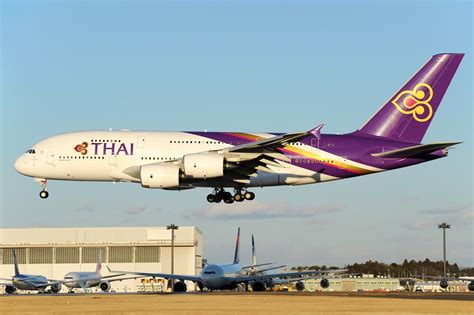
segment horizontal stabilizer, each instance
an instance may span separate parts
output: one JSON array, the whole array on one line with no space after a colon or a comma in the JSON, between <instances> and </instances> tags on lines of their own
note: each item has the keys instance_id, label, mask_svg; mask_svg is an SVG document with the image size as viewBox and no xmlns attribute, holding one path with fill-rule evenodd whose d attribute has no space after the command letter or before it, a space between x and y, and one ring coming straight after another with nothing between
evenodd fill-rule
<instances>
[{"instance_id":1,"label":"horizontal stabilizer","mask_svg":"<svg viewBox=\"0 0 474 315\"><path fill-rule=\"evenodd\" d=\"M461 143L462 142L448 142L444 143L438 143L417 145L394 150L377 153L371 155L375 157L386 158L407 158L417 156L425 155L441 149L445 149L451 146Z\"/></svg>"}]
</instances>

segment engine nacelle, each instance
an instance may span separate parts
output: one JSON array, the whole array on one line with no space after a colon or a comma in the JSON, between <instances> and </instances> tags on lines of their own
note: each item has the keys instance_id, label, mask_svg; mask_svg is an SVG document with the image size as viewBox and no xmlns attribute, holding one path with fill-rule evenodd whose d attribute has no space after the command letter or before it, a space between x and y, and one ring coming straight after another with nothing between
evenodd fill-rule
<instances>
[{"instance_id":1,"label":"engine nacelle","mask_svg":"<svg viewBox=\"0 0 474 315\"><path fill-rule=\"evenodd\" d=\"M8 294L12 294L16 292L17 290L15 286L11 285L7 285L5 288L5 292Z\"/></svg>"},{"instance_id":2,"label":"engine nacelle","mask_svg":"<svg viewBox=\"0 0 474 315\"><path fill-rule=\"evenodd\" d=\"M51 290L51 292L56 294L57 293L61 290L62 287L60 283L55 283L50 286Z\"/></svg>"},{"instance_id":3,"label":"engine nacelle","mask_svg":"<svg viewBox=\"0 0 474 315\"><path fill-rule=\"evenodd\" d=\"M257 292L261 292L266 290L266 284L262 281L256 281L251 284L252 290L252 291Z\"/></svg>"},{"instance_id":4,"label":"engine nacelle","mask_svg":"<svg viewBox=\"0 0 474 315\"><path fill-rule=\"evenodd\" d=\"M152 164L140 166L140 173L141 185L146 188L171 188L179 186L179 173L180 169L179 166L171 164Z\"/></svg>"},{"instance_id":5,"label":"engine nacelle","mask_svg":"<svg viewBox=\"0 0 474 315\"><path fill-rule=\"evenodd\" d=\"M184 156L183 159L184 174L188 177L201 179L220 177L224 175L224 158L222 155L202 153L198 153L194 154L189 154Z\"/></svg>"},{"instance_id":6,"label":"engine nacelle","mask_svg":"<svg viewBox=\"0 0 474 315\"><path fill-rule=\"evenodd\" d=\"M178 281L174 283L173 288L173 292L183 293L187 291L187 286L184 281Z\"/></svg>"},{"instance_id":7,"label":"engine nacelle","mask_svg":"<svg viewBox=\"0 0 474 315\"><path fill-rule=\"evenodd\" d=\"M471 281L468 285L468 290L470 291L474 291L474 281Z\"/></svg>"},{"instance_id":8,"label":"engine nacelle","mask_svg":"<svg viewBox=\"0 0 474 315\"><path fill-rule=\"evenodd\" d=\"M330 285L330 281L328 279L324 278L322 278L320 282L320 284L321 288L325 289L329 287Z\"/></svg>"},{"instance_id":9,"label":"engine nacelle","mask_svg":"<svg viewBox=\"0 0 474 315\"><path fill-rule=\"evenodd\" d=\"M440 283L440 287L444 289L448 288L449 284L447 280L441 280Z\"/></svg>"},{"instance_id":10,"label":"engine nacelle","mask_svg":"<svg viewBox=\"0 0 474 315\"><path fill-rule=\"evenodd\" d=\"M300 281L299 281L295 283L295 287L297 291L304 291L305 287L304 283Z\"/></svg>"},{"instance_id":11,"label":"engine nacelle","mask_svg":"<svg viewBox=\"0 0 474 315\"><path fill-rule=\"evenodd\" d=\"M109 292L111 288L111 286L109 282L108 281L104 281L99 284L99 288L104 292Z\"/></svg>"}]
</instances>

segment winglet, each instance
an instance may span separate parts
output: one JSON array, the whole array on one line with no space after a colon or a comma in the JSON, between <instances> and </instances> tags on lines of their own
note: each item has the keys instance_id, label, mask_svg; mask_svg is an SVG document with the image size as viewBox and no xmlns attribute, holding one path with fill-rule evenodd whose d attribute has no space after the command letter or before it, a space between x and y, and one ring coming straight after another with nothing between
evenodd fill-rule
<instances>
[{"instance_id":1,"label":"winglet","mask_svg":"<svg viewBox=\"0 0 474 315\"><path fill-rule=\"evenodd\" d=\"M321 140L321 130L324 126L325 124L323 123L314 128L308 131L308 133L313 135L314 136L319 140Z\"/></svg>"}]
</instances>

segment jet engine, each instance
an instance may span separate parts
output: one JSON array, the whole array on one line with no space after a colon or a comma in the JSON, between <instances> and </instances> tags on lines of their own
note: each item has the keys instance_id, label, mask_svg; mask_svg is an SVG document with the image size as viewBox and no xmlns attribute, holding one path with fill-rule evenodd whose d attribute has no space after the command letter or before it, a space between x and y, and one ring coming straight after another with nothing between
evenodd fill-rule
<instances>
[{"instance_id":1,"label":"jet engine","mask_svg":"<svg viewBox=\"0 0 474 315\"><path fill-rule=\"evenodd\" d=\"M174 283L173 288L173 292L183 293L187 291L187 286L184 281L178 281Z\"/></svg>"},{"instance_id":2,"label":"jet engine","mask_svg":"<svg viewBox=\"0 0 474 315\"><path fill-rule=\"evenodd\" d=\"M252 291L257 292L265 291L266 289L266 284L262 281L256 281L251 284L252 290Z\"/></svg>"},{"instance_id":3,"label":"jet engine","mask_svg":"<svg viewBox=\"0 0 474 315\"><path fill-rule=\"evenodd\" d=\"M202 153L197 153L195 154L189 154L184 156L183 159L184 174L188 177L202 179L219 177L223 176L224 172L224 158L222 155Z\"/></svg>"},{"instance_id":4,"label":"jet engine","mask_svg":"<svg viewBox=\"0 0 474 315\"><path fill-rule=\"evenodd\" d=\"M50 288L51 288L51 292L56 294L57 293L61 290L61 284L57 283L55 283L51 285Z\"/></svg>"},{"instance_id":5,"label":"jet engine","mask_svg":"<svg viewBox=\"0 0 474 315\"><path fill-rule=\"evenodd\" d=\"M325 289L329 287L330 285L330 283L328 279L324 278L322 278L320 282L320 284L321 288Z\"/></svg>"},{"instance_id":6,"label":"jet engine","mask_svg":"<svg viewBox=\"0 0 474 315\"><path fill-rule=\"evenodd\" d=\"M108 281L104 281L100 283L99 284L99 288L104 292L109 292L111 288L111 286L109 282Z\"/></svg>"},{"instance_id":7,"label":"jet engine","mask_svg":"<svg viewBox=\"0 0 474 315\"><path fill-rule=\"evenodd\" d=\"M468 285L468 290L470 291L474 291L474 281L471 281Z\"/></svg>"},{"instance_id":8,"label":"jet engine","mask_svg":"<svg viewBox=\"0 0 474 315\"><path fill-rule=\"evenodd\" d=\"M295 283L295 287L297 291L304 291L305 287L304 283L300 281L299 281Z\"/></svg>"},{"instance_id":9,"label":"jet engine","mask_svg":"<svg viewBox=\"0 0 474 315\"><path fill-rule=\"evenodd\" d=\"M179 186L179 174L180 170L179 166L171 164L151 164L145 165L140 167L140 173L141 185L146 188L171 188Z\"/></svg>"},{"instance_id":10,"label":"jet engine","mask_svg":"<svg viewBox=\"0 0 474 315\"><path fill-rule=\"evenodd\" d=\"M441 280L440 283L440 287L444 289L446 289L449 285L447 280Z\"/></svg>"},{"instance_id":11,"label":"jet engine","mask_svg":"<svg viewBox=\"0 0 474 315\"><path fill-rule=\"evenodd\" d=\"M11 285L7 285L5 288L5 292L8 294L12 294L16 292L17 290L15 286Z\"/></svg>"}]
</instances>

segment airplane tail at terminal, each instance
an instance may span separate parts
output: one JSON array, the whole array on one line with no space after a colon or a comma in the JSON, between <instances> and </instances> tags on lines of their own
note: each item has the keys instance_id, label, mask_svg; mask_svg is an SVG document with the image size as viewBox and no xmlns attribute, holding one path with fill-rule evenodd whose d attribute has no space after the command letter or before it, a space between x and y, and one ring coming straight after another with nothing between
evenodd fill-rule
<instances>
[{"instance_id":1,"label":"airplane tail at terminal","mask_svg":"<svg viewBox=\"0 0 474 315\"><path fill-rule=\"evenodd\" d=\"M98 251L98 256L97 261L96 268L95 272L98 273L100 273L101 269L102 257L102 249L101 247Z\"/></svg>"},{"instance_id":2,"label":"airplane tail at terminal","mask_svg":"<svg viewBox=\"0 0 474 315\"><path fill-rule=\"evenodd\" d=\"M389 138L394 140L407 142L420 143L429 126L450 83L464 55L447 53L434 55L402 88L362 127L355 134L364 134Z\"/></svg>"},{"instance_id":3,"label":"airplane tail at terminal","mask_svg":"<svg viewBox=\"0 0 474 315\"><path fill-rule=\"evenodd\" d=\"M238 264L240 259L239 258L240 239L240 228L239 226L236 240L236 244L234 257L233 264Z\"/></svg>"},{"instance_id":4,"label":"airplane tail at terminal","mask_svg":"<svg viewBox=\"0 0 474 315\"><path fill-rule=\"evenodd\" d=\"M13 249L13 261L14 265L15 275L16 276L20 274L18 264L16 253L16 251L17 250Z\"/></svg>"},{"instance_id":5,"label":"airplane tail at terminal","mask_svg":"<svg viewBox=\"0 0 474 315\"><path fill-rule=\"evenodd\" d=\"M256 252L254 239L254 235L252 233L252 265L256 266L257 264Z\"/></svg>"}]
</instances>

